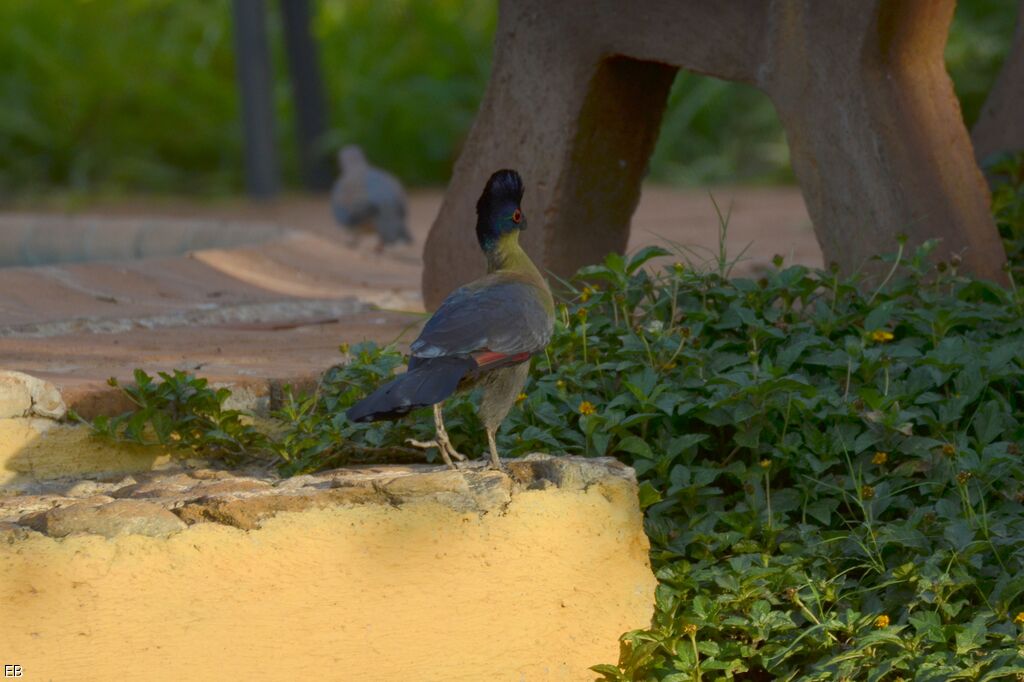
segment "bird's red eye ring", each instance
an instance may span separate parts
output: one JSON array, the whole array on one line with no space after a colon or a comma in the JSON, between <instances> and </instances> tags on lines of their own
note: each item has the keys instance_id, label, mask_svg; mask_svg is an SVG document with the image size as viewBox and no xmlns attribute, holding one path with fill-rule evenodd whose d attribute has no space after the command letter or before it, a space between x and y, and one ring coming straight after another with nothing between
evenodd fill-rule
<instances>
[{"instance_id":1,"label":"bird's red eye ring","mask_svg":"<svg viewBox=\"0 0 1024 682\"><path fill-rule=\"evenodd\" d=\"M519 224L522 220L522 212L518 207L514 212L511 217L512 221L516 224Z\"/></svg>"}]
</instances>

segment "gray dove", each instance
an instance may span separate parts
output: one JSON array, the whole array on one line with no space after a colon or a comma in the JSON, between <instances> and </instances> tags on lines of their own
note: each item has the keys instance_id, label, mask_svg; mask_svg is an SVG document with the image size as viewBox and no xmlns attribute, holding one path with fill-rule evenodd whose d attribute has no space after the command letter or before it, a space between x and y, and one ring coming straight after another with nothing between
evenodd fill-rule
<instances>
[{"instance_id":1,"label":"gray dove","mask_svg":"<svg viewBox=\"0 0 1024 682\"><path fill-rule=\"evenodd\" d=\"M375 229L379 239L378 250L398 242L412 243L406 224L406 199L404 190L398 180L388 173L369 164L359 146L349 144L339 152L341 175L333 187L331 201L335 220L352 235L353 240L358 240L359 235L369 233Z\"/></svg>"}]
</instances>

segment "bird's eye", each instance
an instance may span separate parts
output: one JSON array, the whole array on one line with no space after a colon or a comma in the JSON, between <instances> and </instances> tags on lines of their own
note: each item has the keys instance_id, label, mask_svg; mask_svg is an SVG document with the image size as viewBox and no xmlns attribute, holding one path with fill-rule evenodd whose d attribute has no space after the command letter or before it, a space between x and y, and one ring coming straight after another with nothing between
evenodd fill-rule
<instances>
[{"instance_id":1,"label":"bird's eye","mask_svg":"<svg viewBox=\"0 0 1024 682\"><path fill-rule=\"evenodd\" d=\"M519 224L522 220L522 212L518 207L513 213L511 218L514 223Z\"/></svg>"}]
</instances>

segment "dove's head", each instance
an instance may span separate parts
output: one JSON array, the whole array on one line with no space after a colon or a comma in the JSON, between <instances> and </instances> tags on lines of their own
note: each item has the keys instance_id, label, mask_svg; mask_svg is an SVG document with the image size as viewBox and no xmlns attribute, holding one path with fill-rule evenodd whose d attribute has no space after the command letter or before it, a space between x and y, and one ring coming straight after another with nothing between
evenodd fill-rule
<instances>
[{"instance_id":1,"label":"dove's head","mask_svg":"<svg viewBox=\"0 0 1024 682\"><path fill-rule=\"evenodd\" d=\"M338 153L338 159L342 169L349 169L362 165L366 165L366 159L361 148L358 145L353 144L344 146Z\"/></svg>"},{"instance_id":2,"label":"dove's head","mask_svg":"<svg viewBox=\"0 0 1024 682\"><path fill-rule=\"evenodd\" d=\"M526 219L521 207L524 190L522 179L516 171L507 169L495 172L488 181L477 203L477 219L476 232L479 244L485 252L491 251L497 244L502 236L511 233L516 234L527 227Z\"/></svg>"}]
</instances>

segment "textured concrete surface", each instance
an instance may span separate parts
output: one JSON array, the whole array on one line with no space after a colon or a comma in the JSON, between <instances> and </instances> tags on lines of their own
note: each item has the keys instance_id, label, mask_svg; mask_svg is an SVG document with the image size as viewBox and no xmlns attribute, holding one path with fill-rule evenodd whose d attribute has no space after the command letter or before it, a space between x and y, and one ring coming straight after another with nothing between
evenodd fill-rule
<instances>
[{"instance_id":1,"label":"textured concrete surface","mask_svg":"<svg viewBox=\"0 0 1024 682\"><path fill-rule=\"evenodd\" d=\"M619 634L650 623L655 587L632 471L613 461L535 456L510 463L510 472L450 472L437 467L384 467L344 470L286 480L200 469L135 480L71 481L12 500L0 497L0 651L23 667L27 679L162 679L593 680L588 666L617 659Z\"/></svg>"},{"instance_id":2,"label":"textured concrete surface","mask_svg":"<svg viewBox=\"0 0 1024 682\"><path fill-rule=\"evenodd\" d=\"M82 216L61 216L27 213L0 215L0 266L30 266L72 262L86 262L100 260L122 260L173 256L196 250L260 243L281 238L284 231L276 225L263 223L145 218L125 218L117 219Z\"/></svg>"},{"instance_id":3,"label":"textured concrete surface","mask_svg":"<svg viewBox=\"0 0 1024 682\"><path fill-rule=\"evenodd\" d=\"M471 244L462 239L461 225L473 223L473 206L490 172L499 167L516 167L526 180L524 208L530 227L522 240L535 261L562 277L628 243L630 222L676 67L757 86L773 100L788 137L793 165L826 258L838 262L846 271L875 268L869 257L895 248L897 235L904 232L913 243L940 236L940 254L961 253L966 270L1003 282L1005 255L988 206L988 196L942 56L956 0L924 0L843 2L738 0L728 3L659 0L571 2L509 0L501 3L489 87L455 168L445 201L426 243L423 290L427 308L435 308L447 292L484 272Z\"/></svg>"}]
</instances>

